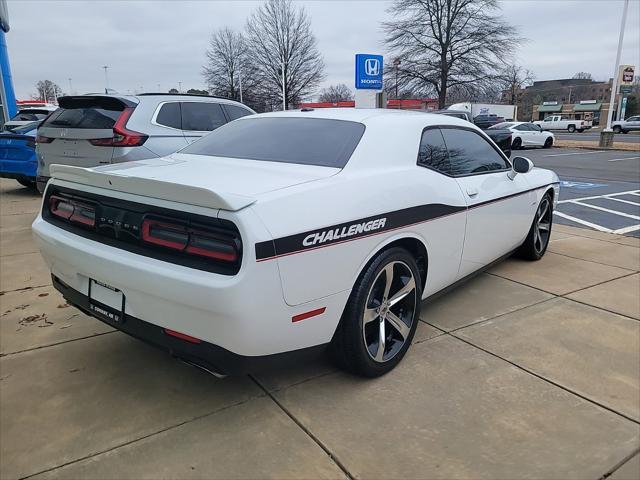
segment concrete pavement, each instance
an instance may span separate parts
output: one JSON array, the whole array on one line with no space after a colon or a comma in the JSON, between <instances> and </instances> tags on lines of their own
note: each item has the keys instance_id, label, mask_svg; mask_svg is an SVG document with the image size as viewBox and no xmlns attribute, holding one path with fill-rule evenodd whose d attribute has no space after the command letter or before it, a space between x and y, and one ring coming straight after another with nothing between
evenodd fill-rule
<instances>
[{"instance_id":1,"label":"concrete pavement","mask_svg":"<svg viewBox=\"0 0 640 480\"><path fill-rule=\"evenodd\" d=\"M414 345L398 368L381 379L366 380L338 372L325 358L255 375L218 380L185 365L74 310L49 286L50 280L28 231L40 199L12 182L2 180L0 188L0 478L477 478L505 479L608 478L640 479L640 239L556 224L547 256L535 263L511 259L424 307Z\"/></svg>"}]
</instances>

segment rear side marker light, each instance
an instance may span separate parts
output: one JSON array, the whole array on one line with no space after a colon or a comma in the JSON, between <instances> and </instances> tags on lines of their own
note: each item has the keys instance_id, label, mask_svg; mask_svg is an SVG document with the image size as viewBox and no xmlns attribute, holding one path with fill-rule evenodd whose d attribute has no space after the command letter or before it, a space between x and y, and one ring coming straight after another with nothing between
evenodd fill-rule
<instances>
[{"instance_id":1,"label":"rear side marker light","mask_svg":"<svg viewBox=\"0 0 640 480\"><path fill-rule=\"evenodd\" d=\"M125 125L131 116L134 110L134 107L126 107L122 112L113 127L113 136L108 138L92 139L88 141L95 146L122 147L131 147L143 145L146 141L148 136L132 130L127 129Z\"/></svg>"},{"instance_id":2,"label":"rear side marker light","mask_svg":"<svg viewBox=\"0 0 640 480\"><path fill-rule=\"evenodd\" d=\"M172 330L164 328L164 332L168 335L189 342L189 343L198 344L202 342L200 339Z\"/></svg>"},{"instance_id":3,"label":"rear side marker light","mask_svg":"<svg viewBox=\"0 0 640 480\"><path fill-rule=\"evenodd\" d=\"M49 210L52 215L61 219L67 220L71 222L91 227L95 226L95 207L72 199L52 195L49 199Z\"/></svg>"},{"instance_id":4,"label":"rear side marker light","mask_svg":"<svg viewBox=\"0 0 640 480\"><path fill-rule=\"evenodd\" d=\"M235 262L239 260L239 251L234 239L223 235L191 228L184 225L171 223L167 221L151 219L145 219L142 224L142 240L147 243L179 251L187 254L210 258L227 262Z\"/></svg>"},{"instance_id":5,"label":"rear side marker light","mask_svg":"<svg viewBox=\"0 0 640 480\"><path fill-rule=\"evenodd\" d=\"M317 309L300 314L296 315L292 317L292 323L293 323L307 319L316 316L320 315L324 313L326 309L326 307L322 307Z\"/></svg>"}]
</instances>

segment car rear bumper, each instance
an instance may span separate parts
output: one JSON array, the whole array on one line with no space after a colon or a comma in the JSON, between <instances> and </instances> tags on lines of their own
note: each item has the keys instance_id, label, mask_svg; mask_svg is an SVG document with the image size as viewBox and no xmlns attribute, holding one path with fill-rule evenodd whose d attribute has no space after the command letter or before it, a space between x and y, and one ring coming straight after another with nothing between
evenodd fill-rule
<instances>
[{"instance_id":1,"label":"car rear bumper","mask_svg":"<svg viewBox=\"0 0 640 480\"><path fill-rule=\"evenodd\" d=\"M322 345L279 354L259 356L247 356L239 355L209 342L203 341L196 343L167 334L164 328L158 326L125 313L122 323L114 324L96 316L90 311L89 300L88 296L71 288L54 275L52 275L53 286L62 294L66 301L86 314L92 316L125 333L163 350L177 358L216 375L239 375L276 367L294 364L299 361L319 355L324 351L326 345Z\"/></svg>"},{"instance_id":2,"label":"car rear bumper","mask_svg":"<svg viewBox=\"0 0 640 480\"><path fill-rule=\"evenodd\" d=\"M342 292L295 306L286 305L282 291L277 262L257 262L249 258L243 259L243 266L237 275L225 275L194 269L147 257L78 236L49 223L38 216L31 228L45 260L60 284L84 297L69 300L86 311L91 280L111 286L121 291L125 297L124 311L125 325L129 321L152 325L150 343L156 343L157 332L167 329L193 337L202 343L229 352L223 358L268 356L328 343L332 337L349 294ZM300 322L293 322L293 316L324 308L323 314ZM126 332L143 339L146 335ZM215 362L211 363L221 370L220 361ZM225 365L224 371L232 370ZM242 359L241 365L249 363Z\"/></svg>"},{"instance_id":3,"label":"car rear bumper","mask_svg":"<svg viewBox=\"0 0 640 480\"><path fill-rule=\"evenodd\" d=\"M37 161L35 160L0 160L0 177L18 179L16 178L35 180L37 169Z\"/></svg>"}]
</instances>

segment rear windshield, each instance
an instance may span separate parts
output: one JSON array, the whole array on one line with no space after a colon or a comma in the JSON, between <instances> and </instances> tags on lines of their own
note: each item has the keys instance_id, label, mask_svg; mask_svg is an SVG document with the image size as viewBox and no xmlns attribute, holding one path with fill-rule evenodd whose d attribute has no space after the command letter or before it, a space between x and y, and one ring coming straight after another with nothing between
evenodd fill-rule
<instances>
[{"instance_id":1,"label":"rear windshield","mask_svg":"<svg viewBox=\"0 0 640 480\"><path fill-rule=\"evenodd\" d=\"M49 117L41 126L45 127L73 128L82 129L111 129L120 115L125 106L119 107L115 106L109 109L98 107L66 108L60 108Z\"/></svg>"},{"instance_id":2,"label":"rear windshield","mask_svg":"<svg viewBox=\"0 0 640 480\"><path fill-rule=\"evenodd\" d=\"M344 168L366 129L362 123L329 119L264 117L262 118L249 118L244 120L228 123L182 150L181 153L300 164Z\"/></svg>"}]
</instances>

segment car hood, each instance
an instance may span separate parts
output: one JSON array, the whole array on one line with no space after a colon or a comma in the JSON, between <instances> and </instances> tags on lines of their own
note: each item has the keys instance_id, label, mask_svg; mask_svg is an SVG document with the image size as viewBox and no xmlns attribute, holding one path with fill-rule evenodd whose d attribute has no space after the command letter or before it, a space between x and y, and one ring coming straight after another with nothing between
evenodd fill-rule
<instances>
[{"instance_id":1,"label":"car hood","mask_svg":"<svg viewBox=\"0 0 640 480\"><path fill-rule=\"evenodd\" d=\"M53 165L51 171L52 177L83 184L201 206L231 210L238 210L256 201L258 196L265 193L329 177L338 173L341 169L334 168L304 165L176 153L166 157L136 161L91 168L83 168L58 165Z\"/></svg>"}]
</instances>

